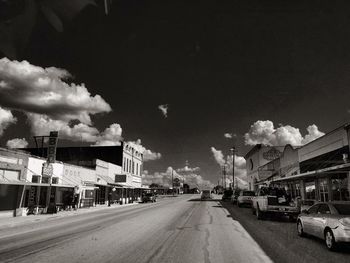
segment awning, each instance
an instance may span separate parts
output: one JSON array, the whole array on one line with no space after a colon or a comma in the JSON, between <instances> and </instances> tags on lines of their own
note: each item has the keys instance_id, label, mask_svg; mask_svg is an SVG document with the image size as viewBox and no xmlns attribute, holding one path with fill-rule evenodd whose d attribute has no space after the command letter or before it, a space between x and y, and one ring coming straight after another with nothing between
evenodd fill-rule
<instances>
[{"instance_id":1,"label":"awning","mask_svg":"<svg viewBox=\"0 0 350 263\"><path fill-rule=\"evenodd\" d=\"M307 178L311 178L317 175L322 174L341 173L346 173L350 171L350 163L344 163L346 164L337 165L330 167L325 168L307 172L305 173L295 175L282 178L277 178L279 179L272 180L272 182L276 182L289 181L302 179Z\"/></svg>"},{"instance_id":2,"label":"awning","mask_svg":"<svg viewBox=\"0 0 350 263\"><path fill-rule=\"evenodd\" d=\"M13 185L14 185L36 186L47 187L51 185L47 183L34 183L26 181L16 180L9 180L3 181L5 180L0 180L0 184ZM54 184L51 184L52 187L67 187L74 188L74 186L72 185Z\"/></svg>"},{"instance_id":3,"label":"awning","mask_svg":"<svg viewBox=\"0 0 350 263\"><path fill-rule=\"evenodd\" d=\"M122 188L135 188L133 185L126 182L121 183L119 182L117 183L113 183L113 184Z\"/></svg>"}]
</instances>

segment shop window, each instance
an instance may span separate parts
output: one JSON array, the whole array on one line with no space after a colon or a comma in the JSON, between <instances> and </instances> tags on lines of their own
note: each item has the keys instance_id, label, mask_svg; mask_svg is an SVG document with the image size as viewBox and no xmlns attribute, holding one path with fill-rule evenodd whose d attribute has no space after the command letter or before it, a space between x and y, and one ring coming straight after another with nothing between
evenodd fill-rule
<instances>
[{"instance_id":1,"label":"shop window","mask_svg":"<svg viewBox=\"0 0 350 263\"><path fill-rule=\"evenodd\" d=\"M42 179L42 183L48 184L49 182L49 177L45 176L43 176Z\"/></svg>"},{"instance_id":2,"label":"shop window","mask_svg":"<svg viewBox=\"0 0 350 263\"><path fill-rule=\"evenodd\" d=\"M331 179L331 185L333 200L338 201L350 201L349 195L348 184L348 179L346 175L340 175L335 178Z\"/></svg>"},{"instance_id":3,"label":"shop window","mask_svg":"<svg viewBox=\"0 0 350 263\"><path fill-rule=\"evenodd\" d=\"M316 198L316 193L315 195L316 189L314 180L313 182L306 182L305 185L306 195L306 199L310 199L315 200Z\"/></svg>"},{"instance_id":4,"label":"shop window","mask_svg":"<svg viewBox=\"0 0 350 263\"><path fill-rule=\"evenodd\" d=\"M32 178L32 183L40 183L41 176L39 175L33 175Z\"/></svg>"},{"instance_id":5,"label":"shop window","mask_svg":"<svg viewBox=\"0 0 350 263\"><path fill-rule=\"evenodd\" d=\"M59 178L57 177L52 177L52 184L58 184L59 182Z\"/></svg>"}]
</instances>

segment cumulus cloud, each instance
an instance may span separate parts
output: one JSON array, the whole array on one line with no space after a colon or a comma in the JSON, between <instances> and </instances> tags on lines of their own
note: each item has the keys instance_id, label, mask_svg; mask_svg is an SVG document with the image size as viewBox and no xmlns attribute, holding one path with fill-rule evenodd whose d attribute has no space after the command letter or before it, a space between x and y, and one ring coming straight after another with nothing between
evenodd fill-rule
<instances>
[{"instance_id":1,"label":"cumulus cloud","mask_svg":"<svg viewBox=\"0 0 350 263\"><path fill-rule=\"evenodd\" d=\"M232 176L233 161L232 155L228 155L225 159L225 157L221 150L217 150L215 147L211 147L211 151L215 160L217 164L221 167L225 165L226 166L226 170L228 177L227 181L228 179L227 186L229 182L232 182L232 177L230 179L230 176ZM235 178L239 178L240 182L241 181L247 182L246 171L246 161L244 157L237 155L235 155L234 167L235 171Z\"/></svg>"},{"instance_id":2,"label":"cumulus cloud","mask_svg":"<svg viewBox=\"0 0 350 263\"><path fill-rule=\"evenodd\" d=\"M51 131L59 131L59 137L66 140L88 142L93 143L100 146L113 145L119 145L122 138L121 136L122 130L119 124L112 124L102 132L101 132L96 128L83 123L71 124L68 122L60 120L51 120L48 116L39 114L29 113L27 115L33 134L43 135L47 134Z\"/></svg>"},{"instance_id":3,"label":"cumulus cloud","mask_svg":"<svg viewBox=\"0 0 350 263\"><path fill-rule=\"evenodd\" d=\"M264 121L259 120L254 123L250 128L249 132L245 133L245 144L248 145L263 144L275 146L282 146L288 144L297 146L299 145L303 145L324 135L324 133L318 130L318 127L314 124L307 127L307 134L303 137L298 128L293 127L289 125L281 126L275 129L273 122L268 120Z\"/></svg>"},{"instance_id":4,"label":"cumulus cloud","mask_svg":"<svg viewBox=\"0 0 350 263\"><path fill-rule=\"evenodd\" d=\"M28 145L28 143L25 138L16 138L8 141L7 142L6 146L9 148L26 148Z\"/></svg>"},{"instance_id":5,"label":"cumulus cloud","mask_svg":"<svg viewBox=\"0 0 350 263\"><path fill-rule=\"evenodd\" d=\"M162 113L165 118L167 118L168 111L169 107L168 104L162 104L164 105L159 105L158 108Z\"/></svg>"},{"instance_id":6,"label":"cumulus cloud","mask_svg":"<svg viewBox=\"0 0 350 263\"><path fill-rule=\"evenodd\" d=\"M91 115L110 112L112 107L99 95L92 96L83 83L79 85L65 81L72 76L66 70L53 67L44 68L30 64L26 61L12 61L4 58L0 60L0 105L4 105L8 108L23 112L27 117L27 121L33 134L40 135L45 135L52 131L59 131L60 138L75 141L88 142L94 145L119 145L122 138L122 129L120 125L116 123L111 124L108 128L101 132L94 126L91 120ZM10 111L0 108L0 133L10 123L16 122Z\"/></svg>"},{"instance_id":7,"label":"cumulus cloud","mask_svg":"<svg viewBox=\"0 0 350 263\"><path fill-rule=\"evenodd\" d=\"M99 95L92 96L84 84L67 83L65 80L71 77L68 71L53 67L44 68L33 65L26 61L12 61L3 57L0 61L0 104L8 108L30 113L45 114L51 119L64 121L77 120L85 124L91 125L91 114L110 112L112 107Z\"/></svg>"},{"instance_id":8,"label":"cumulus cloud","mask_svg":"<svg viewBox=\"0 0 350 263\"><path fill-rule=\"evenodd\" d=\"M126 142L131 145L138 151L142 153L143 153L143 160L144 162L157 160L161 158L162 157L161 153L150 151L152 150L148 149L142 145L141 139L136 140L138 141L132 141Z\"/></svg>"},{"instance_id":9,"label":"cumulus cloud","mask_svg":"<svg viewBox=\"0 0 350 263\"><path fill-rule=\"evenodd\" d=\"M207 188L211 188L214 186L213 185L209 180L205 180L201 175L195 173L191 173L184 175L181 174L176 171L179 169L173 169L172 167L168 167L166 171L164 172L156 172L152 174L150 173L146 170L143 171L142 180L143 184L145 185L149 185L153 183L166 187L172 187L172 177L175 178L179 178L182 183L184 179L185 184L187 184L191 187Z\"/></svg>"},{"instance_id":10,"label":"cumulus cloud","mask_svg":"<svg viewBox=\"0 0 350 263\"><path fill-rule=\"evenodd\" d=\"M107 128L97 137L95 145L98 146L109 146L120 145L120 142L122 138L122 129L120 125L116 123L114 123Z\"/></svg>"},{"instance_id":11,"label":"cumulus cloud","mask_svg":"<svg viewBox=\"0 0 350 263\"><path fill-rule=\"evenodd\" d=\"M188 163L187 165L186 163L185 167L181 168L178 168L176 171L180 173L192 173L199 172L200 170L200 168L198 167L189 167Z\"/></svg>"},{"instance_id":12,"label":"cumulus cloud","mask_svg":"<svg viewBox=\"0 0 350 263\"><path fill-rule=\"evenodd\" d=\"M0 107L0 136L1 136L6 128L11 124L16 123L17 119L15 118L10 110L7 110Z\"/></svg>"},{"instance_id":13,"label":"cumulus cloud","mask_svg":"<svg viewBox=\"0 0 350 263\"><path fill-rule=\"evenodd\" d=\"M224 156L221 150L217 150L216 148L212 147L211 146L211 150L213 154L215 161L221 166L222 166L226 163L225 162Z\"/></svg>"}]
</instances>

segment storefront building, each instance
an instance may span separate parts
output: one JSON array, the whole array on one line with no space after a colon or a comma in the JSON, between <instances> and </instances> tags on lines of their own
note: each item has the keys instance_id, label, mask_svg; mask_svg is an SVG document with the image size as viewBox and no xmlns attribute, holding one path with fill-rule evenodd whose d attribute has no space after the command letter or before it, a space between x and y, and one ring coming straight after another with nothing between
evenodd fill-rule
<instances>
[{"instance_id":1,"label":"storefront building","mask_svg":"<svg viewBox=\"0 0 350 263\"><path fill-rule=\"evenodd\" d=\"M294 148L288 144L284 149L283 152L279 158L258 168L257 170L269 173L262 182L269 184L274 184L283 187L290 193L292 197L299 197L303 200L318 201L350 201L349 193L350 187L349 136L349 125L346 124L303 146Z\"/></svg>"},{"instance_id":2,"label":"storefront building","mask_svg":"<svg viewBox=\"0 0 350 263\"><path fill-rule=\"evenodd\" d=\"M266 169L262 169L265 165L276 159L280 157L284 148L285 147L279 146L272 146L260 144L256 144L245 156L246 162L246 167L248 183L248 189L254 191L260 183L264 182L266 178L270 177L273 171L267 171Z\"/></svg>"}]
</instances>

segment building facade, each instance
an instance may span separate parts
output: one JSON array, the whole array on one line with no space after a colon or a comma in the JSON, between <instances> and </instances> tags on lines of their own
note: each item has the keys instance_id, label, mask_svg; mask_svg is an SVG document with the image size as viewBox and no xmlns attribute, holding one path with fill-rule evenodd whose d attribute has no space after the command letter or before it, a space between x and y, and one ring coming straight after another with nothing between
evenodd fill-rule
<instances>
[{"instance_id":1,"label":"building facade","mask_svg":"<svg viewBox=\"0 0 350 263\"><path fill-rule=\"evenodd\" d=\"M290 193L292 197L299 197L303 200L318 201L350 201L350 173L349 150L349 132L350 126L346 124L303 146L295 148L289 145L285 147L280 157L256 169L262 170L270 174L261 181L264 183L278 185L285 188ZM252 154L247 154L247 174L249 174L249 159ZM258 152L261 148L255 147ZM255 156L258 153L254 152Z\"/></svg>"}]
</instances>

